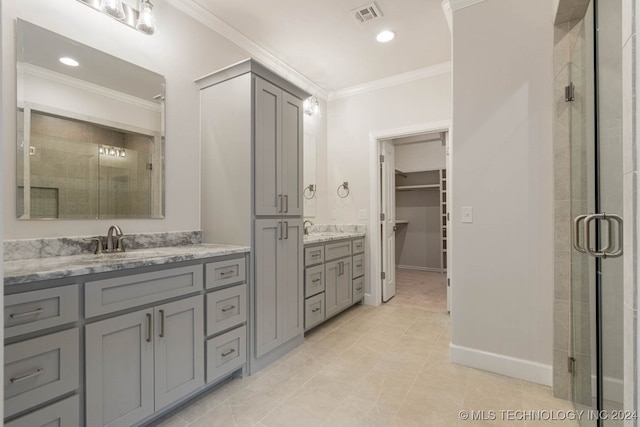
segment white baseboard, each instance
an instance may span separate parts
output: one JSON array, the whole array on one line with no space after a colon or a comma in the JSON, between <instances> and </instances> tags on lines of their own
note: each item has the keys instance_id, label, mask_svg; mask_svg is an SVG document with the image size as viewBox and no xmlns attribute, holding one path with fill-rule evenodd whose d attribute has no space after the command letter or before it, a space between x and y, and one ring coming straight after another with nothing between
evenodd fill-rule
<instances>
[{"instance_id":1,"label":"white baseboard","mask_svg":"<svg viewBox=\"0 0 640 427\"><path fill-rule=\"evenodd\" d=\"M441 269L439 268L426 267L416 266L401 265L397 265L396 268L399 269L417 270L421 271L440 272L441 272Z\"/></svg>"},{"instance_id":2,"label":"white baseboard","mask_svg":"<svg viewBox=\"0 0 640 427\"><path fill-rule=\"evenodd\" d=\"M538 363L528 360L487 352L480 350L450 344L450 358L451 362L496 373L499 374L532 382L548 386L552 386L552 381L553 375L552 366Z\"/></svg>"},{"instance_id":3,"label":"white baseboard","mask_svg":"<svg viewBox=\"0 0 640 427\"><path fill-rule=\"evenodd\" d=\"M624 385L623 380L606 376L604 376L603 381L603 385L604 399L608 401L618 402L622 404L624 397ZM594 398L596 395L597 387L596 380L596 376L592 374L592 387L591 389Z\"/></svg>"}]
</instances>

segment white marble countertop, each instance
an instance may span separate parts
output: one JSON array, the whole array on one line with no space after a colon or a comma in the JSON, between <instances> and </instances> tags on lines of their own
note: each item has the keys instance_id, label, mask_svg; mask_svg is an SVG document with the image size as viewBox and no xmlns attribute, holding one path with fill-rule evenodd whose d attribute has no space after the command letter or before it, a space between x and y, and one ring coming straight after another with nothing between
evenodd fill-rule
<instances>
[{"instance_id":1,"label":"white marble countertop","mask_svg":"<svg viewBox=\"0 0 640 427\"><path fill-rule=\"evenodd\" d=\"M162 247L147 249L136 249L121 253L107 254L89 254L7 261L3 263L5 286L22 284L36 281L47 280L134 268L191 260L208 258L225 255L250 252L250 248L243 246L208 244L192 244L194 245Z\"/></svg>"},{"instance_id":2,"label":"white marble countertop","mask_svg":"<svg viewBox=\"0 0 640 427\"><path fill-rule=\"evenodd\" d=\"M313 232L309 234L304 236L303 240L305 245L309 245L345 239L364 237L366 232L360 232L354 231L352 232Z\"/></svg>"}]
</instances>

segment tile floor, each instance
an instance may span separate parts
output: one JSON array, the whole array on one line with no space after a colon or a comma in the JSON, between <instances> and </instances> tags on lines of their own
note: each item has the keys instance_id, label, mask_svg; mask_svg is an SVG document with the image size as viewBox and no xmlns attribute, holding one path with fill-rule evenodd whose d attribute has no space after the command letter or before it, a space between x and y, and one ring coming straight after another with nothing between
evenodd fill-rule
<instances>
[{"instance_id":1,"label":"tile floor","mask_svg":"<svg viewBox=\"0 0 640 427\"><path fill-rule=\"evenodd\" d=\"M388 303L378 307L357 305L321 325L308 333L304 344L253 376L230 380L214 391L181 408L156 425L163 427L208 426L290 426L301 427L324 426L440 426L444 427L487 426L577 426L576 422L558 421L522 421L503 419L501 410L553 411L570 410L573 406L568 402L552 398L551 388L449 363L448 348L450 340L450 323L446 308L445 278L441 273L398 271L397 296ZM464 410L485 410L485 419L495 414L495 421L460 420L459 413ZM521 413L505 413L515 418Z\"/></svg>"}]
</instances>

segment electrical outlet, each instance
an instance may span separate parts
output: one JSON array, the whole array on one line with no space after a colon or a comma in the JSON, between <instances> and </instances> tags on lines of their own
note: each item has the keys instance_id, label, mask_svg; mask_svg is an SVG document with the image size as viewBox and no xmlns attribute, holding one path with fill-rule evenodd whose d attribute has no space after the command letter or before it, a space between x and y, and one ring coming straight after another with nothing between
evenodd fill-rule
<instances>
[{"instance_id":1,"label":"electrical outlet","mask_svg":"<svg viewBox=\"0 0 640 427\"><path fill-rule=\"evenodd\" d=\"M358 219L360 220L364 220L368 219L368 211L365 209L362 209L358 210Z\"/></svg>"}]
</instances>

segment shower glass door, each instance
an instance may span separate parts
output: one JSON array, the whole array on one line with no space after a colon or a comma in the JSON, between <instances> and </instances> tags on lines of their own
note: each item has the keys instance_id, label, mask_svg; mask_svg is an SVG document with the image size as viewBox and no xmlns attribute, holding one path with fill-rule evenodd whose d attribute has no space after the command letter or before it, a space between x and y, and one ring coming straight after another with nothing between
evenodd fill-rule
<instances>
[{"instance_id":1,"label":"shower glass door","mask_svg":"<svg viewBox=\"0 0 640 427\"><path fill-rule=\"evenodd\" d=\"M571 355L575 361L572 388L572 398L578 409L609 412L622 408L623 388L623 321L622 238L622 93L621 0L593 1L584 18L572 56L570 72L574 88L574 99L571 104L571 214L574 219L572 260L572 332ZM582 417L581 426L618 426L620 421Z\"/></svg>"}]
</instances>

